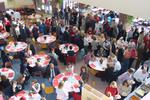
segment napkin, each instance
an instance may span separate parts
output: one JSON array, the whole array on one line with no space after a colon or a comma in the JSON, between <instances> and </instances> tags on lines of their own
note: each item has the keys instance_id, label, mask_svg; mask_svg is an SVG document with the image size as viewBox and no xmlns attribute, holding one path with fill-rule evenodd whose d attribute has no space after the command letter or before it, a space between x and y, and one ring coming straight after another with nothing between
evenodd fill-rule
<instances>
[{"instance_id":1,"label":"napkin","mask_svg":"<svg viewBox=\"0 0 150 100\"><path fill-rule=\"evenodd\" d=\"M64 76L62 75L64 74L60 74L58 75L54 78L58 79Z\"/></svg>"},{"instance_id":2,"label":"napkin","mask_svg":"<svg viewBox=\"0 0 150 100\"><path fill-rule=\"evenodd\" d=\"M80 79L81 81L81 78L78 74L77 76L76 74L75 79L79 81Z\"/></svg>"},{"instance_id":3,"label":"napkin","mask_svg":"<svg viewBox=\"0 0 150 100\"><path fill-rule=\"evenodd\" d=\"M78 84L74 84L74 88L78 88L80 86Z\"/></svg>"},{"instance_id":4,"label":"napkin","mask_svg":"<svg viewBox=\"0 0 150 100\"><path fill-rule=\"evenodd\" d=\"M90 67L95 68L96 66L94 64L90 64Z\"/></svg>"},{"instance_id":5,"label":"napkin","mask_svg":"<svg viewBox=\"0 0 150 100\"><path fill-rule=\"evenodd\" d=\"M70 76L74 74L71 72L67 72L66 71L65 76Z\"/></svg>"},{"instance_id":6,"label":"napkin","mask_svg":"<svg viewBox=\"0 0 150 100\"><path fill-rule=\"evenodd\" d=\"M4 68L3 67L2 72L6 72L10 69L7 68Z\"/></svg>"},{"instance_id":7,"label":"napkin","mask_svg":"<svg viewBox=\"0 0 150 100\"><path fill-rule=\"evenodd\" d=\"M78 51L78 47L75 47L74 50L77 51Z\"/></svg>"},{"instance_id":8,"label":"napkin","mask_svg":"<svg viewBox=\"0 0 150 100\"><path fill-rule=\"evenodd\" d=\"M13 77L14 75L14 73L12 72L8 74L8 77Z\"/></svg>"},{"instance_id":9,"label":"napkin","mask_svg":"<svg viewBox=\"0 0 150 100\"><path fill-rule=\"evenodd\" d=\"M54 86L54 87L59 85L59 84L58 80L54 80L53 84Z\"/></svg>"},{"instance_id":10,"label":"napkin","mask_svg":"<svg viewBox=\"0 0 150 100\"><path fill-rule=\"evenodd\" d=\"M22 96L27 92L23 91L20 91L20 92L15 95L17 96Z\"/></svg>"}]
</instances>

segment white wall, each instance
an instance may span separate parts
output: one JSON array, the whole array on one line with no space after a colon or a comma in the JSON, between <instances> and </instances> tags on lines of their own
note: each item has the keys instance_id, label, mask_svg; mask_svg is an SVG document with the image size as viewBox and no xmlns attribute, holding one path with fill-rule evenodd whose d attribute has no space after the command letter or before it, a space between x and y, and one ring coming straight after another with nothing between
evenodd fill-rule
<instances>
[{"instance_id":1,"label":"white wall","mask_svg":"<svg viewBox=\"0 0 150 100\"><path fill-rule=\"evenodd\" d=\"M91 5L104 8L116 11L130 15L137 17L141 17L146 19L150 19L150 0L75 0L78 2Z\"/></svg>"},{"instance_id":2,"label":"white wall","mask_svg":"<svg viewBox=\"0 0 150 100\"><path fill-rule=\"evenodd\" d=\"M7 8L14 8L21 7L29 5L33 5L33 1L31 0L0 0L0 2L5 2L6 9Z\"/></svg>"}]
</instances>

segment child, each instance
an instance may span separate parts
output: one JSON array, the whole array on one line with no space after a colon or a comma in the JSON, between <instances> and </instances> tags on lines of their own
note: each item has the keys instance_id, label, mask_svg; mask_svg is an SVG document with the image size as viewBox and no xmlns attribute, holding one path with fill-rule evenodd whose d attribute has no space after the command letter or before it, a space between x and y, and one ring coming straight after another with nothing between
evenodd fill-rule
<instances>
[{"instance_id":1,"label":"child","mask_svg":"<svg viewBox=\"0 0 150 100\"><path fill-rule=\"evenodd\" d=\"M89 76L87 70L85 66L82 66L81 69L80 75L84 83L88 82L88 78Z\"/></svg>"}]
</instances>

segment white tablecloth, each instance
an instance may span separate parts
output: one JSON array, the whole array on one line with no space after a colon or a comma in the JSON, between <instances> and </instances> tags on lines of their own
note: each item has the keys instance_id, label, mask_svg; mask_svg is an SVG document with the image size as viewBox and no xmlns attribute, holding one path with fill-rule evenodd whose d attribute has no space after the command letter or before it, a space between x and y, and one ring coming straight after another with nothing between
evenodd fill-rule
<instances>
[{"instance_id":1,"label":"white tablecloth","mask_svg":"<svg viewBox=\"0 0 150 100\"><path fill-rule=\"evenodd\" d=\"M105 70L107 67L107 59L106 58L102 58L103 60L102 65L99 60L100 60L100 58L96 58L96 60L94 61L89 61L89 66L94 69L98 71L105 71Z\"/></svg>"},{"instance_id":2,"label":"white tablecloth","mask_svg":"<svg viewBox=\"0 0 150 100\"><path fill-rule=\"evenodd\" d=\"M55 77L53 81L53 86L56 88L58 88L59 83L62 81L63 81L64 78L68 78L67 79L64 84L63 89L64 90L68 92L74 92L72 91L77 92L81 91L79 89L80 84L79 83L79 82L81 79L82 78L78 75L74 73L69 72L65 72L65 73L60 74Z\"/></svg>"},{"instance_id":3,"label":"white tablecloth","mask_svg":"<svg viewBox=\"0 0 150 100\"><path fill-rule=\"evenodd\" d=\"M8 42L10 43L6 46L6 50L9 52L19 52L27 48L27 44L24 42L15 42L17 43L15 47L14 42Z\"/></svg>"},{"instance_id":4,"label":"white tablecloth","mask_svg":"<svg viewBox=\"0 0 150 100\"><path fill-rule=\"evenodd\" d=\"M38 37L37 40L39 43L45 43L43 44L50 43L51 43L55 41L56 39L56 37L51 35L45 35Z\"/></svg>"},{"instance_id":5,"label":"white tablecloth","mask_svg":"<svg viewBox=\"0 0 150 100\"><path fill-rule=\"evenodd\" d=\"M68 54L66 53L70 50L69 47L72 46L72 50L76 53L78 52L79 48L77 45L73 44L66 43L68 44L63 44L59 46L59 48L63 54Z\"/></svg>"},{"instance_id":6,"label":"white tablecloth","mask_svg":"<svg viewBox=\"0 0 150 100\"><path fill-rule=\"evenodd\" d=\"M0 32L0 39L6 39L10 34L7 32Z\"/></svg>"},{"instance_id":7,"label":"white tablecloth","mask_svg":"<svg viewBox=\"0 0 150 100\"><path fill-rule=\"evenodd\" d=\"M46 54L40 54L32 56L29 58L27 58L27 62L28 62L30 67L34 67L36 64L37 63L40 67L44 67L48 65L50 61L50 57Z\"/></svg>"},{"instance_id":8,"label":"white tablecloth","mask_svg":"<svg viewBox=\"0 0 150 100\"><path fill-rule=\"evenodd\" d=\"M41 100L41 98L40 94L36 93L38 94L34 94L31 96L29 95L29 91L23 91L25 90L22 91L18 93L16 94L18 95L15 95L9 98L9 100L20 100L21 97L25 97L26 100Z\"/></svg>"},{"instance_id":9,"label":"white tablecloth","mask_svg":"<svg viewBox=\"0 0 150 100\"><path fill-rule=\"evenodd\" d=\"M14 76L15 76L15 72L11 69L7 68L1 68L0 70L0 74L6 76L10 81L13 80Z\"/></svg>"}]
</instances>

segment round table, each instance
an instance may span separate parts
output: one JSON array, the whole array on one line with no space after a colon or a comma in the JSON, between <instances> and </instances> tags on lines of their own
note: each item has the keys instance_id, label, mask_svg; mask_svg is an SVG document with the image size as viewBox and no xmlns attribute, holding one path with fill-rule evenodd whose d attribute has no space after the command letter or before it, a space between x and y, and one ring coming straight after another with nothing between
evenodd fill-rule
<instances>
[{"instance_id":1,"label":"round table","mask_svg":"<svg viewBox=\"0 0 150 100\"><path fill-rule=\"evenodd\" d=\"M21 100L19 99L23 97L24 98L26 99L24 100L41 100L41 98L40 94L37 93L35 94L30 95L29 91L25 91L23 90L21 91L15 95L9 98L9 100Z\"/></svg>"},{"instance_id":2,"label":"round table","mask_svg":"<svg viewBox=\"0 0 150 100\"><path fill-rule=\"evenodd\" d=\"M24 42L19 42L13 43L15 42L8 42L10 43L6 46L6 50L9 52L19 52L27 48L27 44Z\"/></svg>"},{"instance_id":3,"label":"round table","mask_svg":"<svg viewBox=\"0 0 150 100\"><path fill-rule=\"evenodd\" d=\"M67 44L63 44L59 46L59 48L63 54L68 54L66 53L70 50L69 47L72 46L72 50L76 53L79 51L79 47L77 45L73 44L65 43Z\"/></svg>"},{"instance_id":4,"label":"round table","mask_svg":"<svg viewBox=\"0 0 150 100\"><path fill-rule=\"evenodd\" d=\"M107 58L99 58L97 57L95 61L89 61L89 66L93 69L97 70L98 71L105 71L105 70L107 67ZM100 59L103 59L103 62L101 63L100 64Z\"/></svg>"},{"instance_id":5,"label":"round table","mask_svg":"<svg viewBox=\"0 0 150 100\"><path fill-rule=\"evenodd\" d=\"M67 80L64 82L64 86L63 87L65 91L70 92L80 92L79 88L80 86L79 81L81 81L82 80L80 76L78 74L70 72L64 72L66 73L62 73L58 75L54 78L53 83L54 88L58 88L59 83L65 79Z\"/></svg>"},{"instance_id":6,"label":"round table","mask_svg":"<svg viewBox=\"0 0 150 100\"><path fill-rule=\"evenodd\" d=\"M56 39L56 37L52 35L43 35L39 37L38 36L37 40L39 43L46 44L54 42Z\"/></svg>"},{"instance_id":7,"label":"round table","mask_svg":"<svg viewBox=\"0 0 150 100\"><path fill-rule=\"evenodd\" d=\"M14 79L15 73L12 69L6 68L1 68L0 70L0 74L6 76L6 79L7 77L10 81Z\"/></svg>"},{"instance_id":8,"label":"round table","mask_svg":"<svg viewBox=\"0 0 150 100\"><path fill-rule=\"evenodd\" d=\"M88 35L84 37L85 42L91 43L94 41L93 38L97 39L96 40L96 42L101 42L105 41L105 38L103 36L93 35Z\"/></svg>"},{"instance_id":9,"label":"round table","mask_svg":"<svg viewBox=\"0 0 150 100\"><path fill-rule=\"evenodd\" d=\"M27 17L30 19L40 19L42 16L39 14L34 14L36 15L33 14Z\"/></svg>"},{"instance_id":10,"label":"round table","mask_svg":"<svg viewBox=\"0 0 150 100\"><path fill-rule=\"evenodd\" d=\"M7 32L0 32L0 39L6 39L10 34Z\"/></svg>"},{"instance_id":11,"label":"round table","mask_svg":"<svg viewBox=\"0 0 150 100\"><path fill-rule=\"evenodd\" d=\"M36 62L40 67L44 67L48 65L51 59L50 58L47 54L39 54L32 56L28 58L27 57L27 62L28 62L30 67L32 67L36 66Z\"/></svg>"}]
</instances>

